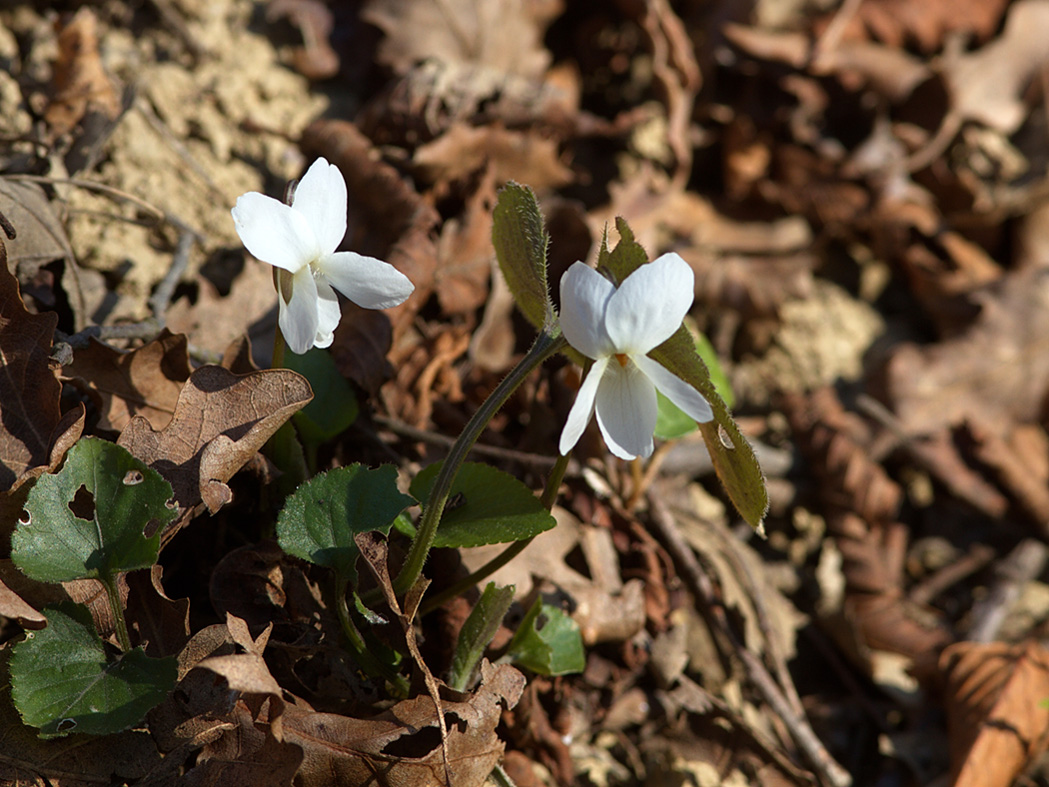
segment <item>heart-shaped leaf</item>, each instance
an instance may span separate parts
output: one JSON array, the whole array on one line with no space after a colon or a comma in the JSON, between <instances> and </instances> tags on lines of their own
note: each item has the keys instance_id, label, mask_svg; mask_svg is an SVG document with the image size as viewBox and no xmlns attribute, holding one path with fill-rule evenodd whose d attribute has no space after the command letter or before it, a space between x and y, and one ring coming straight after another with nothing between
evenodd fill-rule
<instances>
[{"instance_id":1,"label":"heart-shaped leaf","mask_svg":"<svg viewBox=\"0 0 1049 787\"><path fill-rule=\"evenodd\" d=\"M107 658L104 644L94 629L90 613L85 607L67 602L45 610L47 629L26 633L26 639L14 646L10 664L13 701L25 723L40 729L40 737L47 738L63 736L73 732L104 735L120 732L140 722L147 712L161 702L177 682L177 657L152 659L139 647L112 659Z\"/></svg>"},{"instance_id":2,"label":"heart-shaped leaf","mask_svg":"<svg viewBox=\"0 0 1049 787\"><path fill-rule=\"evenodd\" d=\"M357 576L356 561L360 551L354 540L355 534L373 531L388 534L394 519L406 508L417 501L397 490L397 469L389 464L370 470L359 463L320 474L299 487L287 500L278 517L276 527L279 543L286 552L315 564L333 569L342 580L355 583Z\"/></svg>"},{"instance_id":3,"label":"heart-shaped leaf","mask_svg":"<svg viewBox=\"0 0 1049 787\"><path fill-rule=\"evenodd\" d=\"M172 488L162 477L119 446L101 439L88 437L78 441L69 452L61 470L55 474L42 476L30 491L25 506L27 516L20 520L12 536L12 559L25 574L39 581L58 582L89 578L108 580L118 573L152 566L157 560L161 529L177 515L167 504L172 495ZM155 523L154 532L148 538L144 531L151 522Z\"/></svg>"},{"instance_id":4,"label":"heart-shaped leaf","mask_svg":"<svg viewBox=\"0 0 1049 787\"><path fill-rule=\"evenodd\" d=\"M470 547L523 540L555 527L556 521L529 488L509 474L485 464L477 463L463 463L452 484L449 498L432 546L439 547ZM427 499L442 463L436 463L423 469L411 483L410 492L421 501Z\"/></svg>"}]
</instances>

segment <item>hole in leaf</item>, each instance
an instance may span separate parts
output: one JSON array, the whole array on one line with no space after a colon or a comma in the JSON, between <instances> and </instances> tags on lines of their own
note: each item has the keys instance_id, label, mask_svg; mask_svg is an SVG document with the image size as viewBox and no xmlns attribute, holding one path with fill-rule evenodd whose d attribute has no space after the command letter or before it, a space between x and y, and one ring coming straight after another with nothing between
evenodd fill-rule
<instances>
[{"instance_id":1,"label":"hole in leaf","mask_svg":"<svg viewBox=\"0 0 1049 787\"><path fill-rule=\"evenodd\" d=\"M72 513L77 517L86 520L93 520L95 517L95 506L93 494L82 484L77 490L72 500L68 505Z\"/></svg>"},{"instance_id":2,"label":"hole in leaf","mask_svg":"<svg viewBox=\"0 0 1049 787\"><path fill-rule=\"evenodd\" d=\"M23 509L23 510L18 520L19 524L26 526L30 526L32 518L31 512L27 510Z\"/></svg>"},{"instance_id":3,"label":"hole in leaf","mask_svg":"<svg viewBox=\"0 0 1049 787\"><path fill-rule=\"evenodd\" d=\"M428 726L412 734L405 734L387 744L382 750L383 754L395 757L423 758L439 747L441 742L439 729L434 726Z\"/></svg>"},{"instance_id":4,"label":"hole in leaf","mask_svg":"<svg viewBox=\"0 0 1049 787\"><path fill-rule=\"evenodd\" d=\"M132 469L127 472L123 480L124 485L128 485L128 486L140 484L144 480L144 476L142 472L136 469Z\"/></svg>"},{"instance_id":5,"label":"hole in leaf","mask_svg":"<svg viewBox=\"0 0 1049 787\"><path fill-rule=\"evenodd\" d=\"M69 731L73 729L77 726L77 722L69 717L65 719L61 720L57 726L57 730L61 732Z\"/></svg>"},{"instance_id":6,"label":"hole in leaf","mask_svg":"<svg viewBox=\"0 0 1049 787\"><path fill-rule=\"evenodd\" d=\"M173 497L165 502L165 507L171 510L174 510L178 508L178 503Z\"/></svg>"}]
</instances>

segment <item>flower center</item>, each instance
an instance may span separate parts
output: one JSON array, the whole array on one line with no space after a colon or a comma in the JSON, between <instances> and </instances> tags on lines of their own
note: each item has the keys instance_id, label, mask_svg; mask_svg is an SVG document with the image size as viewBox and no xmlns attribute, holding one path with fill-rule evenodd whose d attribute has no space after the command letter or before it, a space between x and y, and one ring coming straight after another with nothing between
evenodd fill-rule
<instances>
[{"instance_id":1,"label":"flower center","mask_svg":"<svg viewBox=\"0 0 1049 787\"><path fill-rule=\"evenodd\" d=\"M629 358L627 354L621 353L614 354L615 359L619 362L620 366L625 369L629 362Z\"/></svg>"}]
</instances>

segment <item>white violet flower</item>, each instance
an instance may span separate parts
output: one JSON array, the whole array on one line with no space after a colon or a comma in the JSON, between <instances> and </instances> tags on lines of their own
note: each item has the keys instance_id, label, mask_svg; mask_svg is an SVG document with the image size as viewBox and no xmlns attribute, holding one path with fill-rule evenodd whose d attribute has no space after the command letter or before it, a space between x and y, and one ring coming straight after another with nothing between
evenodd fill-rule
<instances>
[{"instance_id":1,"label":"white violet flower","mask_svg":"<svg viewBox=\"0 0 1049 787\"><path fill-rule=\"evenodd\" d=\"M239 197L232 213L237 233L250 253L260 260L280 269L276 278L279 301L279 326L289 349L302 355L312 347L329 347L341 316L336 289L362 308L385 309L402 303L415 289L410 280L388 263L352 252L336 252L347 228L347 187L341 172L324 158L319 158L310 167L297 186L290 206L257 192L249 192Z\"/></svg>"},{"instance_id":2,"label":"white violet flower","mask_svg":"<svg viewBox=\"0 0 1049 787\"><path fill-rule=\"evenodd\" d=\"M564 456L574 447L596 410L598 424L611 453L623 459L649 456L653 450L653 434L658 416L657 389L698 423L712 420L713 414L708 401L692 386L646 355L676 332L692 304L694 275L688 264L676 253L669 253L639 267L617 288L604 276L580 261L573 264L562 277L560 323L564 336L571 346L595 361L583 381L560 438L559 450Z\"/></svg>"}]
</instances>

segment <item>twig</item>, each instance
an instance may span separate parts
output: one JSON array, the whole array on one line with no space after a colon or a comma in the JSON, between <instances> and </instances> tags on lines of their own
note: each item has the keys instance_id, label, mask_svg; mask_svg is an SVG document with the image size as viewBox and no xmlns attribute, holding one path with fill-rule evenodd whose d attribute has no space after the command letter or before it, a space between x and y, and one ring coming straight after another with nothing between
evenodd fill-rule
<instances>
[{"instance_id":1,"label":"twig","mask_svg":"<svg viewBox=\"0 0 1049 787\"><path fill-rule=\"evenodd\" d=\"M964 555L953 561L910 589L907 595L913 603L924 605L929 603L948 588L988 565L994 559L995 549L983 544L976 544Z\"/></svg>"},{"instance_id":2,"label":"twig","mask_svg":"<svg viewBox=\"0 0 1049 787\"><path fill-rule=\"evenodd\" d=\"M986 597L974 604L971 617L972 622L965 639L981 642L990 642L995 640L1002 623L1013 602L1019 597L1022 588L1041 573L1049 557L1049 550L1042 542L1032 539L1021 541L997 567L997 578Z\"/></svg>"},{"instance_id":3,"label":"twig","mask_svg":"<svg viewBox=\"0 0 1049 787\"><path fill-rule=\"evenodd\" d=\"M481 444L475 444L469 453L507 461L513 461L539 468L552 468L557 461L556 457L536 454ZM376 415L372 419L379 425L395 433L411 439L435 445L450 447L455 443L455 439L430 430L419 429L392 418Z\"/></svg>"},{"instance_id":4,"label":"twig","mask_svg":"<svg viewBox=\"0 0 1049 787\"><path fill-rule=\"evenodd\" d=\"M798 747L826 783L836 787L850 787L853 779L833 758L820 741L806 719L795 712L784 694L761 661L746 649L730 625L723 606L717 597L710 579L703 571L695 555L680 533L667 507L656 495L648 495L655 531L674 560L698 604L706 606L746 669L749 678L768 704L787 726Z\"/></svg>"}]
</instances>

